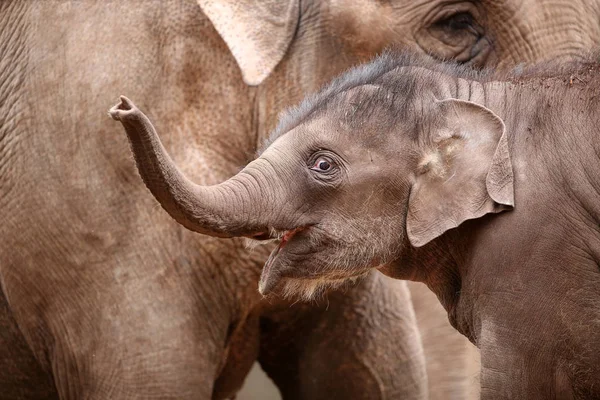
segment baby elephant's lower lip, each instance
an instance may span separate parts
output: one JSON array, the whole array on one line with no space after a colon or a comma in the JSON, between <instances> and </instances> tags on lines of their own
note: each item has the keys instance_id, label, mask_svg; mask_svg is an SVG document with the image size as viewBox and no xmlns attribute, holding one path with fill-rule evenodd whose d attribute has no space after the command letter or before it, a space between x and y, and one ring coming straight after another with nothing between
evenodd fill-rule
<instances>
[{"instance_id":1,"label":"baby elephant's lower lip","mask_svg":"<svg viewBox=\"0 0 600 400\"><path fill-rule=\"evenodd\" d=\"M273 271L273 266L281 251L286 245L296 234L309 228L309 226L305 226L303 227L299 227L288 231L278 232L273 231L273 234L277 237L281 239L277 247L273 250L265 264L259 284L259 292L264 295L268 294L277 284L281 278L280 271Z\"/></svg>"}]
</instances>

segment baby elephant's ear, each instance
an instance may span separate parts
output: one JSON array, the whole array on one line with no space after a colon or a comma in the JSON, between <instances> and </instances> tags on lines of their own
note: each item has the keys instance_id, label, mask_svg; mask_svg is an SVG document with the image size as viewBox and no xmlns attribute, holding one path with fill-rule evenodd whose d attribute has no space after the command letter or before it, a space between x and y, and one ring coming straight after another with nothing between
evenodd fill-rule
<instances>
[{"instance_id":1,"label":"baby elephant's ear","mask_svg":"<svg viewBox=\"0 0 600 400\"><path fill-rule=\"evenodd\" d=\"M274 69L284 56L295 34L300 15L299 0L197 0L203 11L210 20L231 51L241 70L244 81L249 85L259 85Z\"/></svg>"},{"instance_id":2,"label":"baby elephant's ear","mask_svg":"<svg viewBox=\"0 0 600 400\"><path fill-rule=\"evenodd\" d=\"M504 122L492 111L475 103L453 99L436 102L436 110L431 111L440 119L436 121L432 139L425 150L415 175L415 181L410 195L407 219L407 234L412 245L418 248L467 220L481 217L488 213L495 213L514 207L513 173Z\"/></svg>"}]
</instances>

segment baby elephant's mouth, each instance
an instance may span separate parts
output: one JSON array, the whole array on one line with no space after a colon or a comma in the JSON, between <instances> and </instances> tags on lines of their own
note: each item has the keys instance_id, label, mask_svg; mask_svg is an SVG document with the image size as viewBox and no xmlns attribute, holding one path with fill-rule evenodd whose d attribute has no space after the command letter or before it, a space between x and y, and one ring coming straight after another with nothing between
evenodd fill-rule
<instances>
[{"instance_id":1,"label":"baby elephant's mouth","mask_svg":"<svg viewBox=\"0 0 600 400\"><path fill-rule=\"evenodd\" d=\"M308 225L303 227L299 227L291 230L283 231L278 231L272 230L269 235L269 239L275 238L280 240L278 245L271 253L263 268L259 290L263 294L270 292L276 285L278 279L266 279L270 282L266 282L265 278L274 277L273 272L273 266L282 249L290 242L295 235L308 229Z\"/></svg>"},{"instance_id":2,"label":"baby elephant's mouth","mask_svg":"<svg viewBox=\"0 0 600 400\"><path fill-rule=\"evenodd\" d=\"M277 252L285 246L294 236L295 235L300 232L307 229L307 227L300 227L290 230L284 231L278 234L278 232L274 232L277 236L275 237L280 238L280 242L277 248Z\"/></svg>"},{"instance_id":3,"label":"baby elephant's mouth","mask_svg":"<svg viewBox=\"0 0 600 400\"><path fill-rule=\"evenodd\" d=\"M271 234L270 232L261 232L248 236L248 238L261 241L270 240L274 239Z\"/></svg>"},{"instance_id":4,"label":"baby elephant's mouth","mask_svg":"<svg viewBox=\"0 0 600 400\"><path fill-rule=\"evenodd\" d=\"M282 247L288 241L297 233L308 228L308 226L300 227L289 230L272 229L268 232L258 232L247 237L254 240L262 241L273 240L280 240L280 246Z\"/></svg>"}]
</instances>

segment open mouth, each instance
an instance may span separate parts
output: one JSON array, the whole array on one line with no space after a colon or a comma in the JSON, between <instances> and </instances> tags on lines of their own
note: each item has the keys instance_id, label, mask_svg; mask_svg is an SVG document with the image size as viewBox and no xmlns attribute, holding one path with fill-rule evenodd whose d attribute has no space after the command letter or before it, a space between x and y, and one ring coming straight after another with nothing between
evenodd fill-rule
<instances>
[{"instance_id":1,"label":"open mouth","mask_svg":"<svg viewBox=\"0 0 600 400\"><path fill-rule=\"evenodd\" d=\"M302 231L308 229L308 227L299 227L294 229L286 231L273 231L269 234L269 238L280 238L280 241L278 245L271 253L264 267L264 271L263 273L268 275L272 271L270 271L275 260L280 252L295 235Z\"/></svg>"},{"instance_id":2,"label":"open mouth","mask_svg":"<svg viewBox=\"0 0 600 400\"><path fill-rule=\"evenodd\" d=\"M288 241L297 233L308 228L308 226L300 227L289 230L284 230L272 229L268 232L259 232L247 237L251 239L261 241L276 240L280 240L280 246L282 247Z\"/></svg>"},{"instance_id":3,"label":"open mouth","mask_svg":"<svg viewBox=\"0 0 600 400\"><path fill-rule=\"evenodd\" d=\"M261 233L257 233L247 237L251 238L250 239L262 241L275 239L274 238L269 232L259 232Z\"/></svg>"}]
</instances>

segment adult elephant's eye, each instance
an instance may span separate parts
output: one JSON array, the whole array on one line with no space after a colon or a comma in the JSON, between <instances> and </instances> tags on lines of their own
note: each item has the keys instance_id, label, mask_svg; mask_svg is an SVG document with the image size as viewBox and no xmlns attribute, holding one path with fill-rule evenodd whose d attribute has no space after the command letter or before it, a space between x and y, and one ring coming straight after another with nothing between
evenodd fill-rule
<instances>
[{"instance_id":1,"label":"adult elephant's eye","mask_svg":"<svg viewBox=\"0 0 600 400\"><path fill-rule=\"evenodd\" d=\"M458 13L446 18L441 20L435 23L438 29L444 30L451 34L450 32L457 32L462 30L466 30L475 35L479 35L475 27L475 22L473 17L468 13Z\"/></svg>"},{"instance_id":2,"label":"adult elephant's eye","mask_svg":"<svg viewBox=\"0 0 600 400\"><path fill-rule=\"evenodd\" d=\"M321 172L325 172L329 171L332 167L332 162L328 159L324 157L319 157L315 162L311 168L313 170Z\"/></svg>"},{"instance_id":3,"label":"adult elephant's eye","mask_svg":"<svg viewBox=\"0 0 600 400\"><path fill-rule=\"evenodd\" d=\"M453 60L459 63L468 63L476 67L480 67L484 65L492 49L490 40L486 37L486 30L477 20L482 20L480 9L471 3L463 2L440 8L415 35L416 42L424 51L436 58L443 60Z\"/></svg>"}]
</instances>

